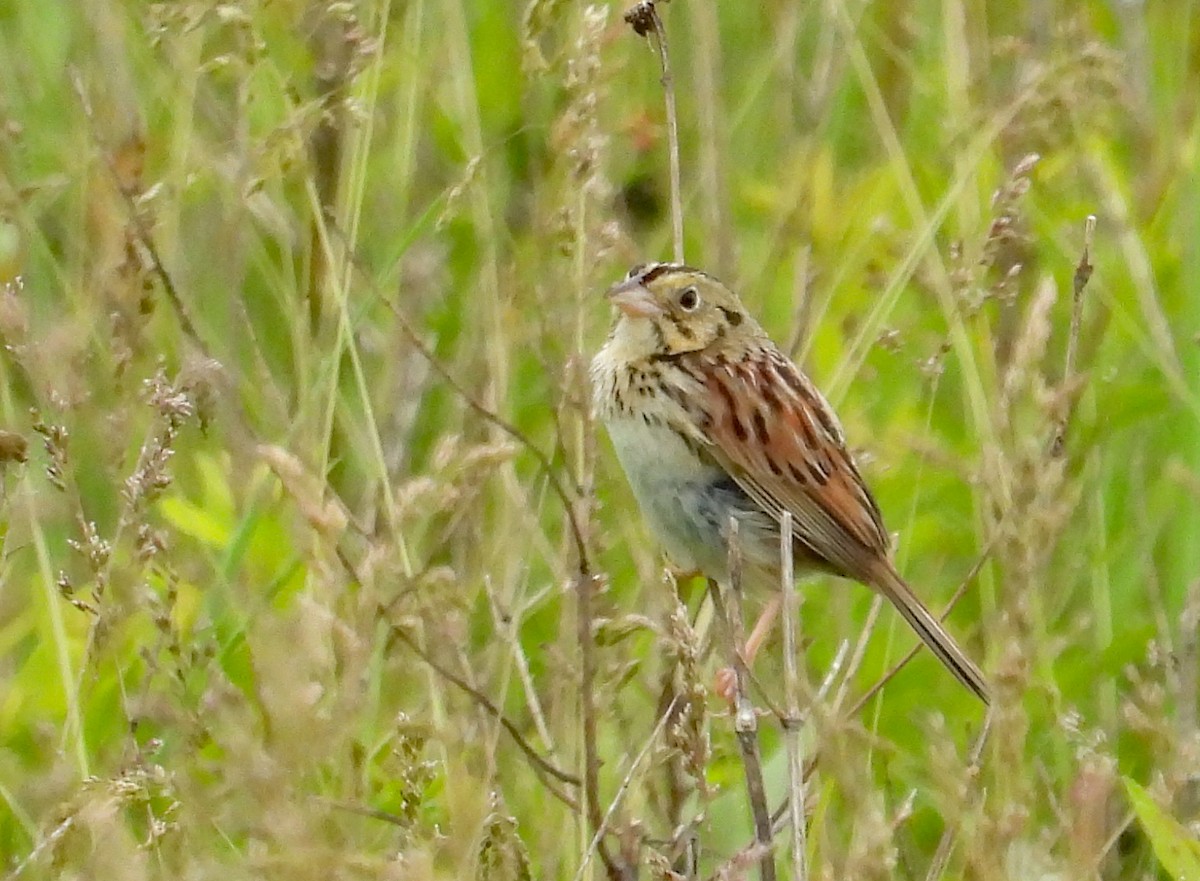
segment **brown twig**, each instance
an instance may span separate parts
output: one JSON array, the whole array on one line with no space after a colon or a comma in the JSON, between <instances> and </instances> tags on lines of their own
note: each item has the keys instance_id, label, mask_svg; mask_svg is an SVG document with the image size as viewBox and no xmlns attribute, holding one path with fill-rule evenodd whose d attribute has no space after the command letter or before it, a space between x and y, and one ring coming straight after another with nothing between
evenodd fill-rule
<instances>
[{"instance_id":1,"label":"brown twig","mask_svg":"<svg viewBox=\"0 0 1200 881\"><path fill-rule=\"evenodd\" d=\"M594 696L592 690L595 673L591 627L590 594L594 579L586 542L573 499L548 456L519 429L477 400L440 361L400 309L379 291L374 279L361 264L357 255L348 249L349 259L391 311L409 342L431 367L471 410L512 437L533 456L562 505L577 555L580 647L583 663L582 682L585 762L584 803L590 828L595 832L600 822L598 792L598 766ZM581 785L578 778L549 765L486 697L447 671L441 669L407 638L402 635L406 642L438 672L470 694L499 721L536 768L574 786ZM633 878L626 868L615 863L604 841L600 839L596 849L611 879ZM579 810L578 803L543 778L545 784L555 796L575 810ZM331 223L330 228L345 241L342 231ZM576 497L580 494L578 487L574 487Z\"/></svg>"},{"instance_id":2,"label":"brown twig","mask_svg":"<svg viewBox=\"0 0 1200 881\"><path fill-rule=\"evenodd\" d=\"M579 778L558 768L542 756L531 746L518 729L488 697L456 674L443 666L429 655L400 627L391 626L391 634L410 649L436 673L471 697L482 709L501 724L535 768L564 783L577 787L581 784ZM579 810L576 801L547 782L547 785L553 794L574 810Z\"/></svg>"},{"instance_id":3,"label":"brown twig","mask_svg":"<svg viewBox=\"0 0 1200 881\"><path fill-rule=\"evenodd\" d=\"M19 862L14 867L12 871L3 876L3 881L16 881L25 871L29 867L47 854L54 854L56 846L69 831L77 825L77 816L72 814L56 824L55 828L48 834L35 844L32 850Z\"/></svg>"},{"instance_id":4,"label":"brown twig","mask_svg":"<svg viewBox=\"0 0 1200 881\"><path fill-rule=\"evenodd\" d=\"M596 713L593 689L595 674L594 643L592 636L591 592L595 581L583 529L576 512L574 499L548 456L519 429L476 399L440 361L400 309L378 290L374 279L361 264L356 253L348 252L352 264L364 277L393 314L402 332L420 355L467 406L483 419L504 431L533 456L562 505L576 551L578 572L575 582L578 605L577 631L582 659L581 686L584 732L585 772L583 782L584 808L593 834L601 822L598 792L599 761L597 749ZM636 868L616 863L602 838L595 847L610 878L615 880L636 878ZM538 768L544 761L496 709L496 716ZM487 699L461 681L456 683L478 698ZM567 774L572 785L580 785L579 778ZM570 799L564 793L556 793L560 800ZM344 239L341 229L331 225L337 234ZM578 811L578 805L572 800L566 802ZM573 495L577 497L582 493L576 485ZM563 771L553 775L563 780Z\"/></svg>"},{"instance_id":5,"label":"brown twig","mask_svg":"<svg viewBox=\"0 0 1200 881\"><path fill-rule=\"evenodd\" d=\"M849 658L845 676L838 689L833 705L835 713L842 707L852 685L853 679L861 665L866 655L866 651L882 610L884 602L882 595L874 593L865 619L859 631Z\"/></svg>"},{"instance_id":6,"label":"brown twig","mask_svg":"<svg viewBox=\"0 0 1200 881\"><path fill-rule=\"evenodd\" d=\"M642 0L625 13L624 19L638 35L653 39L658 51L662 73L660 81L664 89L668 130L668 146L670 169L671 211L675 262L684 262L683 220L678 128L675 98L665 28L656 8L656 0Z\"/></svg>"},{"instance_id":7,"label":"brown twig","mask_svg":"<svg viewBox=\"0 0 1200 881\"><path fill-rule=\"evenodd\" d=\"M737 519L730 517L727 539L729 547L729 584L726 591L713 579L707 580L717 616L724 620L729 639L731 660L735 671L734 727L740 750L757 843L763 849L759 860L761 881L775 881L776 877L773 849L772 821L766 798L758 736L757 714L749 696L749 669L743 654L744 637L741 612L741 559Z\"/></svg>"},{"instance_id":8,"label":"brown twig","mask_svg":"<svg viewBox=\"0 0 1200 881\"><path fill-rule=\"evenodd\" d=\"M1072 313L1068 337L1063 378L1064 393L1069 390L1069 386L1075 376L1076 361L1082 316L1083 294L1092 275L1094 267L1090 260L1096 222L1096 215L1089 215L1085 220L1084 242L1081 256L1073 275L1073 294ZM1051 446L1051 454L1057 456L1062 454L1065 446L1065 436L1069 419L1071 406L1069 398L1063 402Z\"/></svg>"}]
</instances>

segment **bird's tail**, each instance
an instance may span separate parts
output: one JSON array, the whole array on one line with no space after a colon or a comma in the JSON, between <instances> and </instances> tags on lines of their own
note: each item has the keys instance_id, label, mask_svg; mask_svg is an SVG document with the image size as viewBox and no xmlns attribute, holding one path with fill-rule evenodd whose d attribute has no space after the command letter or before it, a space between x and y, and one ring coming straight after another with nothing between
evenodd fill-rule
<instances>
[{"instance_id":1,"label":"bird's tail","mask_svg":"<svg viewBox=\"0 0 1200 881\"><path fill-rule=\"evenodd\" d=\"M915 594L890 562L884 562L874 573L873 584L897 609L929 649L956 678L986 704L990 703L989 688L980 669L968 656L937 619Z\"/></svg>"}]
</instances>

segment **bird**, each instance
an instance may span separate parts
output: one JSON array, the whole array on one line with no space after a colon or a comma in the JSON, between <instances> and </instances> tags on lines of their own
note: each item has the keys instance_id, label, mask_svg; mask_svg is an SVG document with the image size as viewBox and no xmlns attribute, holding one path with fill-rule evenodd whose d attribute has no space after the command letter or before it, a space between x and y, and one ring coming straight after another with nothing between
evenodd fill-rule
<instances>
[{"instance_id":1,"label":"bird","mask_svg":"<svg viewBox=\"0 0 1200 881\"><path fill-rule=\"evenodd\" d=\"M636 265L606 293L617 314L613 329L590 365L594 414L604 426L644 518L674 566L728 584L730 520L735 518L738 547L747 572L780 579L780 521L790 511L795 574L829 573L865 584L889 600L934 655L967 688L987 705L990 691L983 673L903 579L890 557L890 539L879 508L849 451L838 417L815 385L774 343L730 288L709 273L681 263L659 262ZM750 662L781 603L774 596L743 652Z\"/></svg>"}]
</instances>

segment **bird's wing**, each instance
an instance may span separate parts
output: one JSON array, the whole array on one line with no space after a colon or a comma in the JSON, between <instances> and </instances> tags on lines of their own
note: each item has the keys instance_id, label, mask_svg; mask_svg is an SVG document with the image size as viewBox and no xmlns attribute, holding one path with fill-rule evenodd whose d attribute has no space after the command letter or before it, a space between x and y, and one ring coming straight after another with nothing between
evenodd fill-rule
<instances>
[{"instance_id":1,"label":"bird's wing","mask_svg":"<svg viewBox=\"0 0 1200 881\"><path fill-rule=\"evenodd\" d=\"M888 537L876 504L845 447L842 431L831 408L810 381L779 351L769 344L736 361L712 356L689 371L702 380L700 429L709 442L709 451L756 503L779 521L785 511L792 513L795 538L837 571L873 586L893 603L935 655L985 703L989 701L987 681L972 660L916 596L888 559Z\"/></svg>"},{"instance_id":2,"label":"bird's wing","mask_svg":"<svg viewBox=\"0 0 1200 881\"><path fill-rule=\"evenodd\" d=\"M710 452L751 498L778 521L785 510L792 514L796 538L839 573L874 583L878 564L886 562L889 540L877 506L846 449L842 431L833 412L815 386L773 345L764 345L745 358L734 359L702 355L702 364L692 365L692 371L703 383L704 434L710 442Z\"/></svg>"}]
</instances>

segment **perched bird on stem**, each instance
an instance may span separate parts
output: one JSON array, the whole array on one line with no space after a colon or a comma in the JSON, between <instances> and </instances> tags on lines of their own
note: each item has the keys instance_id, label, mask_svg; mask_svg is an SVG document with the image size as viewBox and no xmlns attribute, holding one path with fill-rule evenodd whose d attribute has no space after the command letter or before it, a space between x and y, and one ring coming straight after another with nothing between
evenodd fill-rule
<instances>
[{"instance_id":1,"label":"perched bird on stem","mask_svg":"<svg viewBox=\"0 0 1200 881\"><path fill-rule=\"evenodd\" d=\"M644 515L676 566L727 582L729 517L737 518L739 549L747 567L780 581L780 520L784 511L792 513L795 572L828 572L867 584L888 599L945 667L985 703L990 699L983 674L897 572L889 556L889 539L879 509L848 452L838 418L812 382L779 350L730 289L707 273L681 264L659 263L637 266L607 293L618 312L615 327L590 366L596 413L605 426ZM747 661L751 661L780 606L776 595L746 644Z\"/></svg>"}]
</instances>

